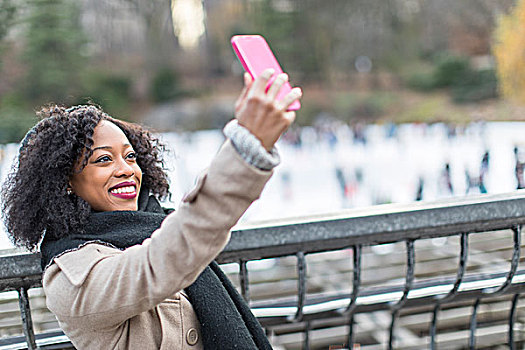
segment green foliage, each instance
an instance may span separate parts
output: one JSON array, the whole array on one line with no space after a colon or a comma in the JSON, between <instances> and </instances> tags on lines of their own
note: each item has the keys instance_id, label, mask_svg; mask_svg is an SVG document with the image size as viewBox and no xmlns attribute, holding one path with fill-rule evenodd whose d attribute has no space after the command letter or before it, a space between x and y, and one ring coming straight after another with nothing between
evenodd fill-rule
<instances>
[{"instance_id":1,"label":"green foliage","mask_svg":"<svg viewBox=\"0 0 525 350\"><path fill-rule=\"evenodd\" d=\"M26 98L36 104L51 102L62 103L71 103L72 96L76 96L81 88L80 76L84 66L85 59L81 53L85 42L80 24L79 13L76 2L71 0L32 0L27 2L28 14L25 20L27 27L25 35L26 44L23 56L23 60L27 68L27 75L24 81L23 92Z\"/></svg>"},{"instance_id":2,"label":"green foliage","mask_svg":"<svg viewBox=\"0 0 525 350\"><path fill-rule=\"evenodd\" d=\"M458 103L473 102L496 97L498 96L498 84L496 74L493 69L485 69L487 70L475 71L471 71L463 76L463 79L455 83L451 90L451 95L454 101Z\"/></svg>"},{"instance_id":3,"label":"green foliage","mask_svg":"<svg viewBox=\"0 0 525 350\"><path fill-rule=\"evenodd\" d=\"M24 136L27 131L35 124L36 120L35 113L25 106L20 98L13 95L9 95L0 99L0 118L1 122L0 129L0 144L6 143L19 142Z\"/></svg>"},{"instance_id":4,"label":"green foliage","mask_svg":"<svg viewBox=\"0 0 525 350\"><path fill-rule=\"evenodd\" d=\"M446 54L438 57L435 70L433 74L434 86L437 88L448 87L452 86L461 81L464 77L470 73L470 65L467 59L459 56L449 55Z\"/></svg>"},{"instance_id":5,"label":"green foliage","mask_svg":"<svg viewBox=\"0 0 525 350\"><path fill-rule=\"evenodd\" d=\"M5 49L5 43L2 41L7 34L10 28L14 22L14 18L16 13L16 7L13 3L13 0L0 0L0 73L2 69L2 55Z\"/></svg>"},{"instance_id":6,"label":"green foliage","mask_svg":"<svg viewBox=\"0 0 525 350\"><path fill-rule=\"evenodd\" d=\"M284 71L288 72L297 81L317 81L328 76L326 70L329 66L331 51L331 46L334 39L332 34L333 24L326 25L317 16L317 12L312 7L319 6L308 0L288 11L277 10L275 1L269 0L262 0L251 4L251 10L247 17L248 22L245 26L245 33L257 33L263 35L269 43Z\"/></svg>"},{"instance_id":7,"label":"green foliage","mask_svg":"<svg viewBox=\"0 0 525 350\"><path fill-rule=\"evenodd\" d=\"M430 91L436 89L436 84L434 76L432 73L415 73L408 77L406 82L408 87L415 90L420 91Z\"/></svg>"},{"instance_id":8,"label":"green foliage","mask_svg":"<svg viewBox=\"0 0 525 350\"><path fill-rule=\"evenodd\" d=\"M446 54L440 54L434 61L433 69L431 71L419 72L413 73L407 80L407 85L411 88L422 91L430 91L439 88L446 88L454 85L464 79L464 76L469 74L471 70L468 60L462 57Z\"/></svg>"},{"instance_id":9,"label":"green foliage","mask_svg":"<svg viewBox=\"0 0 525 350\"><path fill-rule=\"evenodd\" d=\"M13 0L0 0L0 42L4 38L14 21L14 16L16 12L16 7L13 2Z\"/></svg>"},{"instance_id":10,"label":"green foliage","mask_svg":"<svg viewBox=\"0 0 525 350\"><path fill-rule=\"evenodd\" d=\"M75 103L85 103L89 101L93 102L99 105L107 112L112 115L119 116L127 114L130 101L131 103L131 78L127 76L114 74L114 73L103 71L88 71L83 78L84 84L84 93L83 100L75 101Z\"/></svg>"},{"instance_id":11,"label":"green foliage","mask_svg":"<svg viewBox=\"0 0 525 350\"><path fill-rule=\"evenodd\" d=\"M2 121L2 126L0 129L0 144L18 142L23 138L25 134L34 124L34 120L31 118L32 114L24 110L12 109L7 109L2 107L0 110L0 114Z\"/></svg>"},{"instance_id":12,"label":"green foliage","mask_svg":"<svg viewBox=\"0 0 525 350\"><path fill-rule=\"evenodd\" d=\"M71 103L81 88L80 74L84 66L84 58L81 53L84 41L80 25L77 3L72 0L30 0L23 2L11 0L0 0L0 54L2 47L2 40L8 32L12 25L19 24L24 44L20 62L24 67L25 74L20 81L12 83L10 91L0 96L0 143L20 141L27 131L36 121L34 109L43 104L50 103ZM24 11L16 11L23 3Z\"/></svg>"},{"instance_id":13,"label":"green foliage","mask_svg":"<svg viewBox=\"0 0 525 350\"><path fill-rule=\"evenodd\" d=\"M153 101L158 102L163 102L172 100L182 96L184 93L179 83L179 79L175 71L171 68L165 67L157 71L152 80L150 90L150 95Z\"/></svg>"},{"instance_id":14,"label":"green foliage","mask_svg":"<svg viewBox=\"0 0 525 350\"><path fill-rule=\"evenodd\" d=\"M472 69L467 59L462 57L450 55L440 55L436 61L434 69L430 72L416 73L411 76L407 79L407 85L413 89L426 92L441 88L448 88L454 102L459 103L474 102L490 98L494 98L498 96L497 88L498 84L497 77L493 69L479 70Z\"/></svg>"}]
</instances>

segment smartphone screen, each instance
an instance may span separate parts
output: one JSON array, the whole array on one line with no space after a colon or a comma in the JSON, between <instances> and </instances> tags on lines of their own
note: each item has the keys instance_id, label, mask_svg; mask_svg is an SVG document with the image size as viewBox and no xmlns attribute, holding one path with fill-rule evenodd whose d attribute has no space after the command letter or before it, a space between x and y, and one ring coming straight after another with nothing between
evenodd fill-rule
<instances>
[{"instance_id":1,"label":"smartphone screen","mask_svg":"<svg viewBox=\"0 0 525 350\"><path fill-rule=\"evenodd\" d=\"M274 75L270 78L268 86L271 84L278 74L283 73L282 69L266 41L261 35L238 35L231 38L231 43L234 50L245 70L250 73L253 79L257 78L263 71L269 68L273 68L275 71ZM284 96L290 92L292 88L289 82L285 82L277 96L277 100L281 100ZM299 101L294 101L288 108L288 110L298 110L301 106Z\"/></svg>"}]
</instances>

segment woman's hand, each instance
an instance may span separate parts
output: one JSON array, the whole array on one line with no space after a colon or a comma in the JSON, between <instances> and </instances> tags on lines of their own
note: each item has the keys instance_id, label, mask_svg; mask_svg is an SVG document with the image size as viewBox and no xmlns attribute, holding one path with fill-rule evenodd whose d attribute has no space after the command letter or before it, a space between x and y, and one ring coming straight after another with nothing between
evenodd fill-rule
<instances>
[{"instance_id":1,"label":"woman's hand","mask_svg":"<svg viewBox=\"0 0 525 350\"><path fill-rule=\"evenodd\" d=\"M301 98L302 92L300 88L293 88L280 102L276 98L281 88L288 80L288 76L284 73L277 76L272 84L266 92L266 88L268 81L274 73L274 69L267 69L258 77L253 82L250 74L244 73L244 88L235 105L235 115L239 124L246 128L256 137L260 140L262 145L266 150L270 151L278 139L288 128L295 119L295 112L286 110L295 101Z\"/></svg>"}]
</instances>

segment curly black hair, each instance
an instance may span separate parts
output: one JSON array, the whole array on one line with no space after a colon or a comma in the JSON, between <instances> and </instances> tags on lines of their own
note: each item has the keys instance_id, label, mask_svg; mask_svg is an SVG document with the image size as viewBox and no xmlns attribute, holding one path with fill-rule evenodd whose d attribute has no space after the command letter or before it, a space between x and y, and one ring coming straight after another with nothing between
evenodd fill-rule
<instances>
[{"instance_id":1,"label":"curly black hair","mask_svg":"<svg viewBox=\"0 0 525 350\"><path fill-rule=\"evenodd\" d=\"M115 124L123 131L137 154L137 162L143 173L142 187L147 189L160 200L169 195L169 184L162 157L165 147L152 133L141 126L112 118L96 105L81 105L68 108L54 105L44 107L37 113L42 120L28 133L22 143L17 161L2 188L2 214L9 236L15 245L33 250L37 247L44 233L54 239L64 237L73 232L81 232L91 211L91 207L86 201L74 194L67 195L68 180L73 173L75 164L81 161L81 169L86 166L88 159L92 154L93 134L95 127L103 120L107 120Z\"/></svg>"}]
</instances>

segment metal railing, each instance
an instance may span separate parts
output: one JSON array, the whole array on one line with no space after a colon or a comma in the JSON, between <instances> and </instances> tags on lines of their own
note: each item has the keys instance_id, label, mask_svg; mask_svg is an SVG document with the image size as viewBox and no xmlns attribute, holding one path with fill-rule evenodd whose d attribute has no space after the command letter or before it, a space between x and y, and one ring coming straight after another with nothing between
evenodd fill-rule
<instances>
[{"instance_id":1,"label":"metal railing","mask_svg":"<svg viewBox=\"0 0 525 350\"><path fill-rule=\"evenodd\" d=\"M510 194L469 197L429 203L422 202L404 205L388 205L345 211L331 215L283 220L241 226L233 232L231 241L217 259L218 263L235 263L239 265L240 290L261 323L268 331L285 325L289 332L303 332L302 348L310 349L310 334L315 329L331 326L343 325L347 333L345 344L351 349L356 337L356 315L382 311L390 313L387 340L383 347L396 348L396 324L402 312L430 307L432 318L429 326L427 347L436 349L437 323L439 313L450 305L474 305L470 316L468 348L475 349L480 301L496 299L508 295L513 298L507 319L508 330L506 344L514 350L516 341L515 326L516 312L520 294L525 290L525 270L520 269L521 227L525 222L525 192L520 191ZM37 349L27 294L27 289L41 286L41 271L38 253L0 257L0 292L18 290L25 340L29 349ZM286 256L296 256L297 292L295 296L263 301L250 301L250 290L248 261ZM310 254L347 249L351 254L352 273L347 276L353 288L335 293L307 293L307 258ZM512 230L512 251L507 270L482 273L466 274L470 238L478 233L497 230ZM406 256L404 282L370 287L362 283L363 248L396 242L403 242ZM459 237L459 246L455 277L432 277L421 280L416 279L416 242L439 237Z\"/></svg>"}]
</instances>

